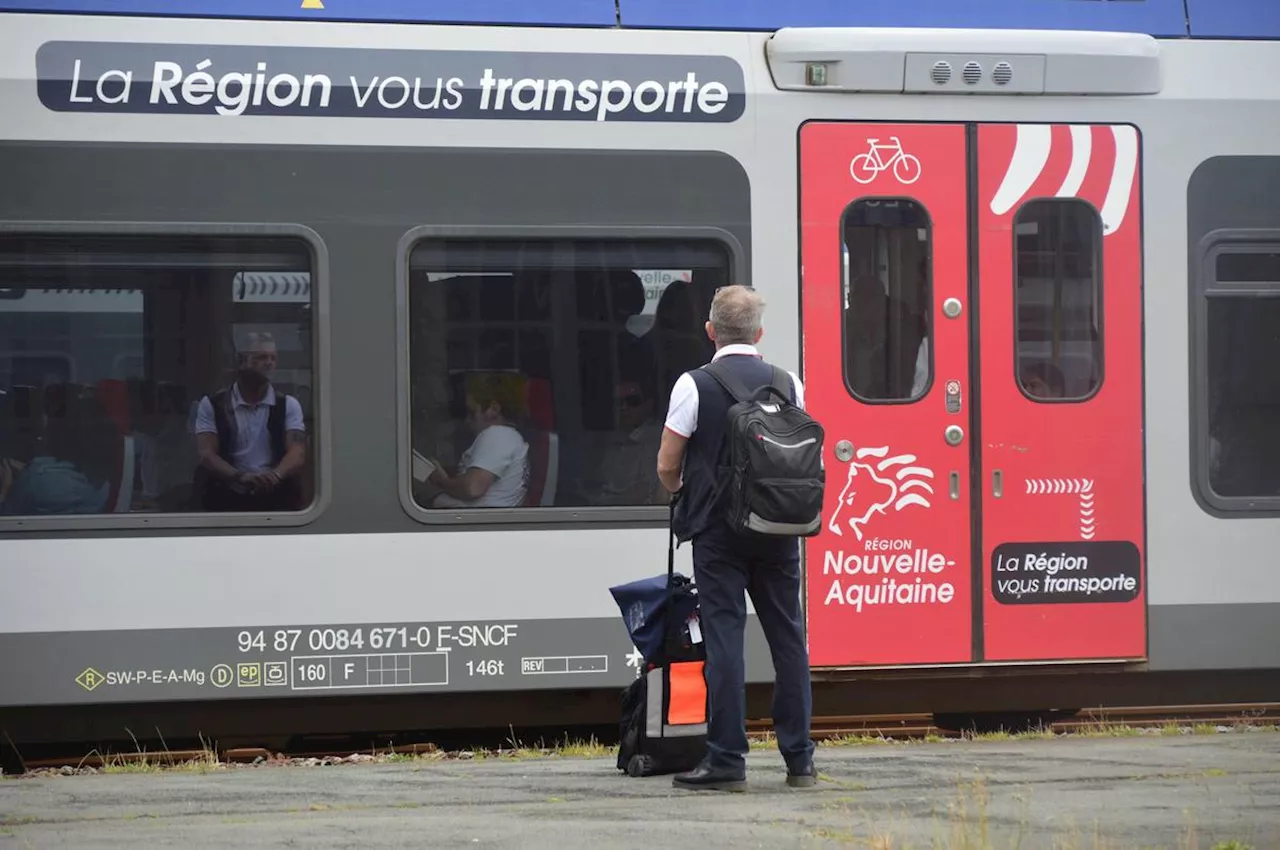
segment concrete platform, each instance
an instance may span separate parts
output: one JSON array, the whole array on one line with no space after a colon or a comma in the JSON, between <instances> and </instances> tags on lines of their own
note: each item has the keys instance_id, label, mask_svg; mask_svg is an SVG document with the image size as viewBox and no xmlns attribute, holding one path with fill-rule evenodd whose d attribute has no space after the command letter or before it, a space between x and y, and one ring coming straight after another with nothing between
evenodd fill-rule
<instances>
[{"instance_id":1,"label":"concrete platform","mask_svg":"<svg viewBox=\"0 0 1280 850\"><path fill-rule=\"evenodd\" d=\"M189 771L0 779L0 850L32 847L119 848L275 847L328 848L415 847L689 848L858 846L891 847L1209 848L1233 840L1257 849L1280 847L1280 734L1263 730L1206 735L893 744L819 748L819 787L801 792L785 788L780 760L773 750L753 752L749 762L750 791L739 794L676 791L667 777L638 780L621 776L608 759L494 759L305 767L231 767L201 774Z\"/></svg>"}]
</instances>

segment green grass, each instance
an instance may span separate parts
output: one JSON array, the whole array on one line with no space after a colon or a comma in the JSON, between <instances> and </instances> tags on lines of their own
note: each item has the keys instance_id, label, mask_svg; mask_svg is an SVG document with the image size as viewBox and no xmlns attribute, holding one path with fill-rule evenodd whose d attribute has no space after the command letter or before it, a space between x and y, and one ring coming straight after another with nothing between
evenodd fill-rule
<instances>
[{"instance_id":1,"label":"green grass","mask_svg":"<svg viewBox=\"0 0 1280 850\"><path fill-rule=\"evenodd\" d=\"M1019 850L1032 847L1048 847L1054 850L1139 850L1131 843L1109 838L1103 826L1096 821L1084 827L1069 821L1056 827L1031 822L1033 810L1030 792L1007 789L990 790L984 776L958 779L952 794L934 804L931 813L896 812L896 807L878 804L872 809L862 808L856 796L827 797L819 806L826 816L821 826L806 828L803 821L776 821L772 825L793 829L799 825L807 836L829 842L881 850ZM1252 846L1238 839L1202 844L1195 820L1189 816L1174 845L1140 845L1143 850L1255 850ZM993 793L1009 793L1016 813L992 814ZM926 833L930 837L913 841L906 837L906 823L913 824L912 834Z\"/></svg>"},{"instance_id":2,"label":"green grass","mask_svg":"<svg viewBox=\"0 0 1280 850\"><path fill-rule=\"evenodd\" d=\"M1280 725L1257 723L1245 717L1222 732L1213 724L1168 722L1160 726L1137 727L1100 719L1064 733L1047 728L1011 731L1003 730L955 735L933 731L921 737L899 738L876 732L852 733L817 741L818 748L881 746L910 747L948 742L980 743L1082 738L1116 738L1148 735L1170 736L1230 734L1251 731L1278 732ZM548 741L526 742L518 738L513 731L504 745L490 750L481 749L446 752L431 743L396 746L372 750L360 755L361 764L414 764L447 760L511 760L612 758L616 756L617 746L604 744L592 737L584 740L570 737ZM180 757L166 748L150 751L138 744L135 736L135 752L101 754L95 750L86 755L77 767L93 767L94 771L112 774L152 773L170 771L205 773L228 768L231 764L222 760L215 746L202 740L203 746L196 757ZM756 752L776 749L776 739L771 732L749 735L749 747Z\"/></svg>"}]
</instances>

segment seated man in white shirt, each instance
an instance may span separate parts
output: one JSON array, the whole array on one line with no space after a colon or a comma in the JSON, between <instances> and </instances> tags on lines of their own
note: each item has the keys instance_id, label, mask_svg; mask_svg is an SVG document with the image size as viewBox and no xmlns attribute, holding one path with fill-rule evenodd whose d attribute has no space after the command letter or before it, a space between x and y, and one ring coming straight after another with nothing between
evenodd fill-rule
<instances>
[{"instance_id":1,"label":"seated man in white shirt","mask_svg":"<svg viewBox=\"0 0 1280 850\"><path fill-rule=\"evenodd\" d=\"M230 387L199 400L194 427L199 463L193 488L205 511L278 511L301 510L302 488L300 478L306 457L304 415L298 400L276 391L269 380L279 360L275 341L270 333L251 333L239 349L237 379Z\"/></svg>"},{"instance_id":2,"label":"seated man in white shirt","mask_svg":"<svg viewBox=\"0 0 1280 850\"><path fill-rule=\"evenodd\" d=\"M437 462L428 462L433 467L426 479L442 491L432 502L434 507L517 507L523 503L529 483L528 443L513 424L524 412L525 382L519 375L499 373L472 373L466 380L467 425L476 434L475 439L463 454L456 475L450 475Z\"/></svg>"}]
</instances>

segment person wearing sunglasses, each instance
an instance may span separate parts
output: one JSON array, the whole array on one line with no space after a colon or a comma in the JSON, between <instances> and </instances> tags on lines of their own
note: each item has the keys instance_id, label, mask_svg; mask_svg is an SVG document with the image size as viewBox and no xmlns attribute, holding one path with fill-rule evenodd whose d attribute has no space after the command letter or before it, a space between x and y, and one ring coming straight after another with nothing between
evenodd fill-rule
<instances>
[{"instance_id":1,"label":"person wearing sunglasses","mask_svg":"<svg viewBox=\"0 0 1280 850\"><path fill-rule=\"evenodd\" d=\"M651 385L633 378L623 377L614 388L614 429L599 436L588 453L587 472L575 482L575 489L582 504L609 506L631 506L665 504L669 500L660 484L653 463L661 438L662 424L658 419Z\"/></svg>"}]
</instances>

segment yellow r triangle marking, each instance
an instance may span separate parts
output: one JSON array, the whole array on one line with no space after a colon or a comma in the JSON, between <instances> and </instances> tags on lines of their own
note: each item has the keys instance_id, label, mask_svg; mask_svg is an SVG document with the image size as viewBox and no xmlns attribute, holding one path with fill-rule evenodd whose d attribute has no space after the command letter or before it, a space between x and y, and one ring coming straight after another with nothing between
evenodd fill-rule
<instances>
[{"instance_id":1,"label":"yellow r triangle marking","mask_svg":"<svg viewBox=\"0 0 1280 850\"><path fill-rule=\"evenodd\" d=\"M307 9L325 9L322 0L303 0L300 8Z\"/></svg>"}]
</instances>

